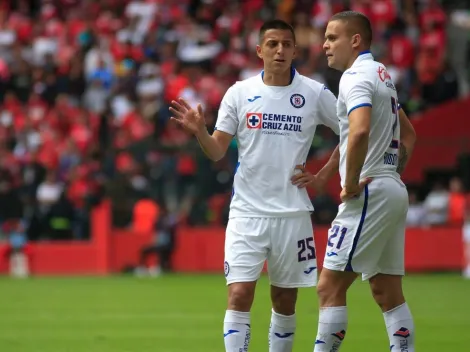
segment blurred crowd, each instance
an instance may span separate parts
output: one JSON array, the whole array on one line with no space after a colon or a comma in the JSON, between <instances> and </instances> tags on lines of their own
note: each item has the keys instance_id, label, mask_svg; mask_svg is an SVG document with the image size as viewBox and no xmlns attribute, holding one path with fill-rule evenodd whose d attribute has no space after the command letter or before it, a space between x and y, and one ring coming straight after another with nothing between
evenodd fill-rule
<instances>
[{"instance_id":1,"label":"blurred crowd","mask_svg":"<svg viewBox=\"0 0 470 352\"><path fill-rule=\"evenodd\" d=\"M458 177L453 177L448 184L440 180L435 182L429 192L423 197L417 192L413 190L409 191L409 209L407 217L407 226L413 227L450 226L462 227L465 222L470 222L470 193L465 192L462 180Z\"/></svg>"},{"instance_id":2,"label":"blurred crowd","mask_svg":"<svg viewBox=\"0 0 470 352\"><path fill-rule=\"evenodd\" d=\"M203 103L209 130L213 130L219 104L227 88L235 82L257 74L262 68L262 63L255 55L260 23L275 16L294 24L299 52L294 66L303 74L326 84L333 92L337 92L340 73L327 68L322 49L324 29L328 19L334 13L347 8L363 12L371 18L375 38L372 50L376 58L386 64L398 88L401 105L411 114L468 93L469 75L470 5L464 1L452 1L451 8L443 7L436 0L265 0L233 1L221 0L4 0L0 4L0 223L7 228L13 219L22 224L30 239L89 238L89 211L105 196L112 200L114 226L126 226L132 221L135 204L142 199L150 199L188 225L202 225L223 221L228 210L233 170L237 159L236 143L231 144L226 158L215 164L208 161L199 150L196 141L169 120L168 103L180 95L192 104ZM311 158L331 150L337 141L329 132L321 129L312 144ZM324 199L331 208L327 194L316 200L321 209Z\"/></svg>"}]
</instances>

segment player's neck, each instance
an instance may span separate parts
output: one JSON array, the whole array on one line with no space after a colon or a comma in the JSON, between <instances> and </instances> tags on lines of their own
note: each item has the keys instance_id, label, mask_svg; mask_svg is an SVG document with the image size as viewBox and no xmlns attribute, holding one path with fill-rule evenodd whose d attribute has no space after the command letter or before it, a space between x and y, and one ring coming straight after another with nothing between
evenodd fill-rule
<instances>
[{"instance_id":1,"label":"player's neck","mask_svg":"<svg viewBox=\"0 0 470 352\"><path fill-rule=\"evenodd\" d=\"M364 54L370 53L370 49L365 49L360 51L359 51L354 54L351 58L347 65L346 70L352 67L352 66L359 56L363 55Z\"/></svg>"},{"instance_id":2,"label":"player's neck","mask_svg":"<svg viewBox=\"0 0 470 352\"><path fill-rule=\"evenodd\" d=\"M285 73L279 74L270 73L269 71L264 70L263 77L263 83L269 86L289 86L292 80L292 74L291 70L287 70Z\"/></svg>"},{"instance_id":3,"label":"player's neck","mask_svg":"<svg viewBox=\"0 0 470 352\"><path fill-rule=\"evenodd\" d=\"M359 52L356 53L352 56L348 62L346 67L344 71L343 72L351 68L354 63L359 56Z\"/></svg>"}]
</instances>

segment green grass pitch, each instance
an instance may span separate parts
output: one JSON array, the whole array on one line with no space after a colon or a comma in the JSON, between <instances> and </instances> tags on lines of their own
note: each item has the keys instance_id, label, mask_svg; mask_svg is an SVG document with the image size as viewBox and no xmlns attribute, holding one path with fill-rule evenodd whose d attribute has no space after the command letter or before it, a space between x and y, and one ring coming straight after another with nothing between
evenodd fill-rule
<instances>
[{"instance_id":1,"label":"green grass pitch","mask_svg":"<svg viewBox=\"0 0 470 352\"><path fill-rule=\"evenodd\" d=\"M152 279L140 279L132 277L87 278L33 278L25 280L0 279L0 352L207 352L224 352L222 324L226 301L225 281L222 275L170 275ZM411 275L405 279L405 289L417 326L417 352L470 351L470 283L453 274L437 275ZM349 324L348 333L341 352L388 352L388 344L381 313L370 297L367 283L356 282L351 289L349 299ZM300 291L298 307L298 326L294 347L295 352L312 352L316 332L317 312L317 301L314 289L304 289ZM252 314L252 336L250 351L267 351L267 333L270 316L268 281L264 276L259 284Z\"/></svg>"}]
</instances>

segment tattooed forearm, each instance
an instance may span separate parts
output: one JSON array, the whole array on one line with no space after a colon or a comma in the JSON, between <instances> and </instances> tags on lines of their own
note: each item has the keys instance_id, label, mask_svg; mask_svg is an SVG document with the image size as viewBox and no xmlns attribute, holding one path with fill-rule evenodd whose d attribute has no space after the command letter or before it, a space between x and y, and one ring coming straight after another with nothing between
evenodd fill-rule
<instances>
[{"instance_id":1,"label":"tattooed forearm","mask_svg":"<svg viewBox=\"0 0 470 352\"><path fill-rule=\"evenodd\" d=\"M397 173L402 174L403 170L404 171L406 164L408 160L408 153L406 147L402 144L400 144L399 155L399 157L397 169Z\"/></svg>"}]
</instances>

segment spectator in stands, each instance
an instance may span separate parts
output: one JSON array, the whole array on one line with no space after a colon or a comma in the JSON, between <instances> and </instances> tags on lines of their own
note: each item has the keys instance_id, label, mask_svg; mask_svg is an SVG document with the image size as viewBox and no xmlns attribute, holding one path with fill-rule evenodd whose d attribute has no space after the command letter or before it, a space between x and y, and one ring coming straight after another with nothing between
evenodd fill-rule
<instances>
[{"instance_id":1,"label":"spectator in stands","mask_svg":"<svg viewBox=\"0 0 470 352\"><path fill-rule=\"evenodd\" d=\"M39 185L36 196L37 197L38 209L40 213L45 215L55 203L57 203L61 196L64 190L62 185L57 180L56 173L53 171L49 171L44 182Z\"/></svg>"},{"instance_id":2,"label":"spectator in stands","mask_svg":"<svg viewBox=\"0 0 470 352\"><path fill-rule=\"evenodd\" d=\"M28 276L30 272L29 267L30 266L29 249L27 245L27 237L25 231L25 227L22 221L14 219L4 225L4 229L7 234L8 244L5 255L9 259L10 275L17 278L24 278Z\"/></svg>"},{"instance_id":3,"label":"spectator in stands","mask_svg":"<svg viewBox=\"0 0 470 352\"><path fill-rule=\"evenodd\" d=\"M430 226L445 225L448 220L449 197L449 193L444 186L442 182L435 182L431 190L427 196L424 202L424 207L426 216L425 219L425 224Z\"/></svg>"},{"instance_id":4,"label":"spectator in stands","mask_svg":"<svg viewBox=\"0 0 470 352\"><path fill-rule=\"evenodd\" d=\"M388 53L386 58L389 62L387 69L390 73L390 68L392 68L391 76L397 89L399 101L407 102L407 98L410 95L413 84L413 67L415 58L414 45L412 39L406 33L407 28L405 22L399 19L398 19L392 28L390 40L388 43Z\"/></svg>"},{"instance_id":5,"label":"spectator in stands","mask_svg":"<svg viewBox=\"0 0 470 352\"><path fill-rule=\"evenodd\" d=\"M254 75L262 68L254 50L258 27L266 17L281 16L296 25L299 49L296 65L299 71L326 84L336 94L341 73L327 68L322 49L324 26L333 13L349 8L365 12L373 22L375 37L373 55L388 63L405 109L414 112L457 96L457 86L466 91L470 61L464 48L468 44L469 12L460 10L456 2L442 2L450 11L444 11L437 1L347 0L255 0L236 2L227 0L207 1L158 1L130 0L94 1L24 1L2 0L0 7L0 137L2 142L0 168L0 218L17 218L34 208L39 185L43 182L46 174L55 173L57 181L70 182L76 165L84 166L85 174L72 182L73 191L65 193L82 219L89 208L83 204L84 192L93 198L96 190L92 185L105 175L113 204L114 220L124 227L132 220L132 205L150 192L176 210L184 212L189 224L205 224L212 221L210 204L219 204L224 195L230 197L231 172L237 161L236 142L219 167L201 162L187 134L169 122L167 103L178 96L204 102L209 128L213 128L217 110L224 92L236 80ZM337 143L336 138L319 128L310 157L316 157ZM92 171L90 155L95 147L98 140L100 172ZM121 154L133 160L132 171L123 172ZM27 232L39 238L38 232L30 225ZM51 198L52 189L49 185L44 193ZM451 28L450 36L445 34L446 25ZM123 204L120 199L129 199L129 204ZM215 181L213 190L207 180Z\"/></svg>"},{"instance_id":6,"label":"spectator in stands","mask_svg":"<svg viewBox=\"0 0 470 352\"><path fill-rule=\"evenodd\" d=\"M456 8L451 11L450 16L450 22L447 30L447 34L449 42L449 57L450 63L455 71L459 82L461 96L467 95L470 91L469 83L470 73L468 64L470 61L470 11L462 4L454 4Z\"/></svg>"},{"instance_id":7,"label":"spectator in stands","mask_svg":"<svg viewBox=\"0 0 470 352\"><path fill-rule=\"evenodd\" d=\"M449 206L448 221L449 225L458 226L462 226L464 218L465 212L465 202L466 200L462 180L458 177L454 177L450 179L449 188Z\"/></svg>"},{"instance_id":8,"label":"spectator in stands","mask_svg":"<svg viewBox=\"0 0 470 352\"><path fill-rule=\"evenodd\" d=\"M154 243L143 248L140 253L140 264L136 271L136 275L141 276L146 275L157 276L165 272L171 271L171 261L176 239L176 233L178 220L175 213L170 213L167 208L162 207L160 214L155 226L154 239L155 237ZM152 255L157 255L158 261L158 265L147 266L148 258Z\"/></svg>"},{"instance_id":9,"label":"spectator in stands","mask_svg":"<svg viewBox=\"0 0 470 352\"><path fill-rule=\"evenodd\" d=\"M418 201L417 193L409 189L409 206L406 221L406 225L410 227L419 227L424 225L426 220L426 211L422 203Z\"/></svg>"},{"instance_id":10,"label":"spectator in stands","mask_svg":"<svg viewBox=\"0 0 470 352\"><path fill-rule=\"evenodd\" d=\"M421 93L426 109L455 99L459 96L459 89L457 75L448 62L444 62L441 67L436 68L435 75L427 81L423 80L422 91ZM425 55L430 55L426 60L433 61L436 54L432 51ZM423 67L424 70L433 69L427 65Z\"/></svg>"},{"instance_id":11,"label":"spectator in stands","mask_svg":"<svg viewBox=\"0 0 470 352\"><path fill-rule=\"evenodd\" d=\"M52 204L47 214L44 217L41 236L42 239L55 240L71 240L75 238L80 239L80 231L74 231L75 224L76 220L76 211L64 192L60 194L58 201Z\"/></svg>"}]
</instances>

